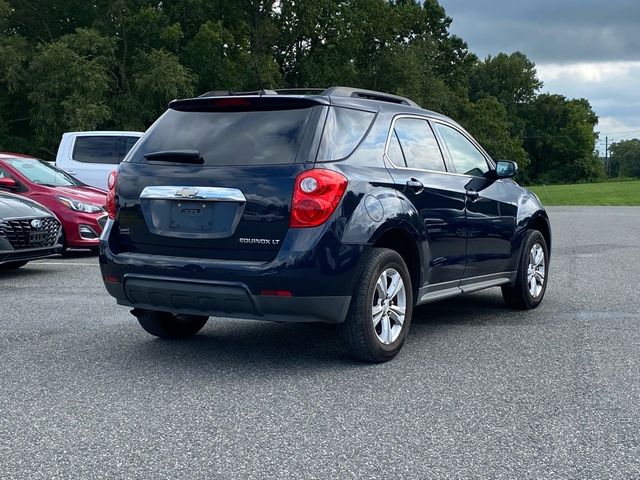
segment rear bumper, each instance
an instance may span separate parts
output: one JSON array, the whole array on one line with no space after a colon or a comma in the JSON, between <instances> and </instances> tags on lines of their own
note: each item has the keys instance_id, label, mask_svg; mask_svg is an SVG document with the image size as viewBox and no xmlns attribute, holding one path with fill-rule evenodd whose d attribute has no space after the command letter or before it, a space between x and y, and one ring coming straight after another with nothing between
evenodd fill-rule
<instances>
[{"instance_id":1,"label":"rear bumper","mask_svg":"<svg viewBox=\"0 0 640 480\"><path fill-rule=\"evenodd\" d=\"M175 257L129 252L116 254L109 245L114 222L109 220L101 237L100 250L100 264L106 288L119 304L136 308L186 314L243 318L281 322L305 322L342 323L346 317L363 252L370 247L343 245L336 242L334 237L328 246L321 241L309 246L309 230L302 232L290 231L275 259L268 262L227 261L184 257ZM264 291L286 293L282 296L268 294Z\"/></svg>"},{"instance_id":2,"label":"rear bumper","mask_svg":"<svg viewBox=\"0 0 640 480\"><path fill-rule=\"evenodd\" d=\"M351 297L287 297L252 295L245 285L226 282L187 281L173 278L148 276L126 275L122 285L106 283L108 291L116 297L119 304L140 309L171 312L183 314L244 318L280 322L308 322L339 323L343 321L349 307Z\"/></svg>"}]
</instances>

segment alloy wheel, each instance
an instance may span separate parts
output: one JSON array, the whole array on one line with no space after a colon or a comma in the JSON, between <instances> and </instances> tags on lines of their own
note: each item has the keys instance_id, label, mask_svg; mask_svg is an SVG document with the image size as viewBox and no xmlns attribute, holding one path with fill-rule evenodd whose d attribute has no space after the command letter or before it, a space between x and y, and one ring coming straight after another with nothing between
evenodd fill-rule
<instances>
[{"instance_id":1,"label":"alloy wheel","mask_svg":"<svg viewBox=\"0 0 640 480\"><path fill-rule=\"evenodd\" d=\"M535 243L530 250L529 259L529 263L527 271L527 277L529 293L530 293L532 297L536 298L541 295L543 289L546 276L546 267L544 250L539 243Z\"/></svg>"},{"instance_id":2,"label":"alloy wheel","mask_svg":"<svg viewBox=\"0 0 640 480\"><path fill-rule=\"evenodd\" d=\"M379 341L385 345L389 345L396 341L402 330L405 321L407 296L405 287L402 277L398 271L393 268L390 268L383 271L377 281L372 302L372 319L374 330Z\"/></svg>"}]
</instances>

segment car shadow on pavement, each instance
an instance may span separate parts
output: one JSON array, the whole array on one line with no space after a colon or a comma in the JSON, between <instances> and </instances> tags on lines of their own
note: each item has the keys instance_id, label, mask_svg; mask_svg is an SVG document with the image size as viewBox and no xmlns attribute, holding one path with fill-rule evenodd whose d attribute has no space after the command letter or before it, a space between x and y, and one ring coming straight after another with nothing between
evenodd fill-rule
<instances>
[{"instance_id":1,"label":"car shadow on pavement","mask_svg":"<svg viewBox=\"0 0 640 480\"><path fill-rule=\"evenodd\" d=\"M155 368L165 368L169 371L180 369L221 373L241 369L245 371L311 366L324 365L365 365L349 361L340 344L335 328L331 327L291 324L278 324L256 321L241 321L233 319L212 318L207 325L198 335L186 340L163 340L154 338L144 333L133 344L126 342L132 347L131 356L127 361L141 361L145 365L153 364ZM133 324L128 328L136 328Z\"/></svg>"},{"instance_id":2,"label":"car shadow on pavement","mask_svg":"<svg viewBox=\"0 0 640 480\"><path fill-rule=\"evenodd\" d=\"M465 295L419 306L414 309L412 324L412 334L417 327L472 324L487 323L501 321L513 317L514 312L520 313L506 306L498 289L494 289Z\"/></svg>"},{"instance_id":3,"label":"car shadow on pavement","mask_svg":"<svg viewBox=\"0 0 640 480\"><path fill-rule=\"evenodd\" d=\"M168 372L176 370L226 373L239 369L245 372L253 370L260 371L283 368L303 368L316 369L319 363L325 368L347 369L372 367L370 365L352 360L347 356L339 340L335 326L288 324L218 318L212 318L199 334L189 339L173 341L157 339L142 333L132 335L129 329L138 327L133 318L131 325L127 325L127 333L131 338L123 343L132 347L130 352L124 346L120 352L128 368L139 362L146 368L150 365ZM428 348L430 330L445 328L449 325L475 325L494 322L503 323L511 321L513 311L507 308L499 295L480 293L417 308L410 332L411 344L418 342ZM400 361L406 354L395 360Z\"/></svg>"},{"instance_id":4,"label":"car shadow on pavement","mask_svg":"<svg viewBox=\"0 0 640 480\"><path fill-rule=\"evenodd\" d=\"M0 270L0 282L13 280L18 279L26 279L30 277L35 277L50 274L50 272L48 272L44 269L31 269L24 267L12 270ZM4 289L6 285L2 285L0 289Z\"/></svg>"},{"instance_id":5,"label":"car shadow on pavement","mask_svg":"<svg viewBox=\"0 0 640 480\"><path fill-rule=\"evenodd\" d=\"M59 258L63 259L77 259L84 258L97 257L97 253L90 250L78 249L80 250L68 250Z\"/></svg>"}]
</instances>

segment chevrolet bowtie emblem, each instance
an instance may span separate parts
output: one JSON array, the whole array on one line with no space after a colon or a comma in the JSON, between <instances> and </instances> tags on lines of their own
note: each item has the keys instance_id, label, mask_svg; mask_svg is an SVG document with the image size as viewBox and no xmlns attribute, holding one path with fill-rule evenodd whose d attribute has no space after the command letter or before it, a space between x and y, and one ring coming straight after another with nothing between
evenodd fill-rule
<instances>
[{"instance_id":1,"label":"chevrolet bowtie emblem","mask_svg":"<svg viewBox=\"0 0 640 480\"><path fill-rule=\"evenodd\" d=\"M184 187L176 191L175 195L176 197L185 198L196 198L200 190L193 188Z\"/></svg>"}]
</instances>

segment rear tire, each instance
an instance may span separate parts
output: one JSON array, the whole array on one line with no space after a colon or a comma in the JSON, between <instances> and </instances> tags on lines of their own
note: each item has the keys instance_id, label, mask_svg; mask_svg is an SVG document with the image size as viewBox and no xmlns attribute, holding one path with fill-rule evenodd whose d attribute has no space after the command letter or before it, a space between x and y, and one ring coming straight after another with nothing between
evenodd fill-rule
<instances>
[{"instance_id":1,"label":"rear tire","mask_svg":"<svg viewBox=\"0 0 640 480\"><path fill-rule=\"evenodd\" d=\"M537 308L545 294L548 281L549 251L544 236L538 230L528 230L525 236L519 261L515 284L511 286L502 286L502 293L505 303L512 308L524 310Z\"/></svg>"},{"instance_id":2,"label":"rear tire","mask_svg":"<svg viewBox=\"0 0 640 480\"><path fill-rule=\"evenodd\" d=\"M135 309L132 312L137 318L143 329L150 334L165 339L181 339L191 337L200 331L207 322L209 317L189 315L177 315L167 312L163 312Z\"/></svg>"},{"instance_id":3,"label":"rear tire","mask_svg":"<svg viewBox=\"0 0 640 480\"><path fill-rule=\"evenodd\" d=\"M24 266L29 262L27 261L18 261L16 262L11 262L0 265L0 270L14 270L20 268Z\"/></svg>"},{"instance_id":4,"label":"rear tire","mask_svg":"<svg viewBox=\"0 0 640 480\"><path fill-rule=\"evenodd\" d=\"M400 255L392 249L376 248L370 252L363 265L359 280L356 284L347 316L344 322L338 325L339 334L350 355L356 359L371 363L381 363L392 359L401 349L407 336L411 321L413 306L413 296L411 280L406 264Z\"/></svg>"}]
</instances>

